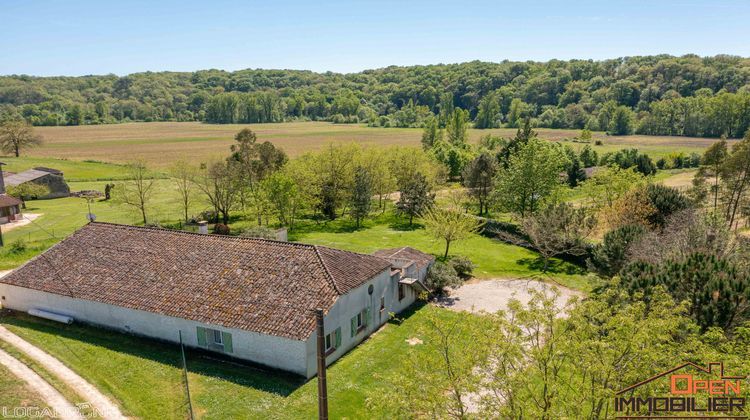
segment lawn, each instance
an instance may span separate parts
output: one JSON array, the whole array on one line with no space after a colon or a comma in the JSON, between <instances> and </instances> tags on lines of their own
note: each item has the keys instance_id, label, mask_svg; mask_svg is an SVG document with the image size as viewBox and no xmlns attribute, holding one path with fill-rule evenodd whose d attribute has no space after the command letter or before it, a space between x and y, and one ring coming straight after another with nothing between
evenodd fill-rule
<instances>
[{"instance_id":1,"label":"lawn","mask_svg":"<svg viewBox=\"0 0 750 420\"><path fill-rule=\"evenodd\" d=\"M359 124L334 124L326 122L293 122L270 124L226 125L207 124L195 122L155 122L105 125L59 127L38 127L34 129L46 139L44 145L28 152L30 156L102 161L121 163L143 158L152 168L163 169L179 158L195 163L225 156L235 133L248 126L257 133L259 141L271 141L293 157L309 151L319 150L328 143L353 142L368 145L392 145L419 146L422 130L418 128L374 128ZM636 147L657 158L676 151L691 152L701 152L717 139L658 136L610 136L598 132L593 135L595 140L602 140L603 146L593 146L600 153L631 147ZM563 141L580 135L580 130L545 129L539 128L538 132L542 138L555 141ZM469 129L469 142L476 143L480 137L489 134L507 137L515 136L516 129L509 128L486 130ZM567 141L575 148L581 148L584 144Z\"/></svg>"},{"instance_id":2,"label":"lawn","mask_svg":"<svg viewBox=\"0 0 750 420\"><path fill-rule=\"evenodd\" d=\"M63 171L66 181L86 181L123 179L125 175L123 166L115 164L91 161L76 161L61 159L23 156L19 158L13 157L0 157L0 160L7 165L3 167L3 170L17 173L37 166L49 167Z\"/></svg>"},{"instance_id":3,"label":"lawn","mask_svg":"<svg viewBox=\"0 0 750 420\"><path fill-rule=\"evenodd\" d=\"M46 404L23 380L19 379L8 370L4 366L0 365L0 414L5 408L10 416L13 412L13 408L32 407L42 409L48 408Z\"/></svg>"},{"instance_id":4,"label":"lawn","mask_svg":"<svg viewBox=\"0 0 750 420\"><path fill-rule=\"evenodd\" d=\"M62 325L15 313L0 319L0 324L58 358L101 390L119 402L126 414L146 419L181 419L186 417L187 405L181 373L179 347L96 328L79 325ZM243 365L219 361L188 351L189 380L193 406L199 417L208 419L247 418L313 418L317 412L317 382L278 372L265 371ZM359 346L333 364L328 372L330 418L381 418L383 414L368 410L365 403L366 397L376 397L386 384L373 374L387 375L398 371L400 365L399 356L408 351L419 351L419 346L410 346L405 340L419 336L418 330L426 324L428 312L447 319L474 316L425 305L405 314L403 322L391 322Z\"/></svg>"},{"instance_id":5,"label":"lawn","mask_svg":"<svg viewBox=\"0 0 750 420\"><path fill-rule=\"evenodd\" d=\"M416 221L414 226L409 226L405 220L394 217L390 211L386 214L373 220L366 221L361 229L354 229L351 220L341 220L319 224L307 223L290 235L290 239L302 242L318 244L363 253L371 253L379 249L410 246L440 257L444 251L445 243L430 236ZM551 263L550 271L546 274L541 273L541 263L536 252L473 233L468 239L451 244L450 255L461 255L469 257L476 265L475 276L482 279L493 278L538 278L544 280L553 279L564 285L582 290L590 290L596 283L593 277L587 275L581 267L555 259Z\"/></svg>"},{"instance_id":6,"label":"lawn","mask_svg":"<svg viewBox=\"0 0 750 420\"><path fill-rule=\"evenodd\" d=\"M89 221L86 217L88 210L86 199L69 197L57 199L28 201L25 213L40 214L41 216L31 223L4 233L4 238L7 245L20 240L26 243L27 251L12 253L7 246L0 253L0 270L12 268L17 266L61 239L69 235ZM177 195L171 182L165 179L156 179L154 183L154 194L148 214L152 222L176 222L182 219ZM110 201L94 201L91 205L91 210L99 221L128 224L142 224L140 214L131 207ZM106 182L69 182L72 191L95 189L102 191ZM207 205L196 202L192 212L197 213L205 209Z\"/></svg>"}]
</instances>

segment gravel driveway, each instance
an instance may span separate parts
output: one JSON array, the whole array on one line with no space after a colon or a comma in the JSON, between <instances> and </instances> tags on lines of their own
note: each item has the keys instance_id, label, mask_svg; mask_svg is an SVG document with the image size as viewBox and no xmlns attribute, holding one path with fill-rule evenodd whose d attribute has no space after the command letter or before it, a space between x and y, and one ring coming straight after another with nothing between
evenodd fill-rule
<instances>
[{"instance_id":1,"label":"gravel driveway","mask_svg":"<svg viewBox=\"0 0 750 420\"><path fill-rule=\"evenodd\" d=\"M530 290L550 291L552 286L550 284L535 280L490 279L478 281L466 284L455 290L451 290L450 295L437 300L437 304L446 308L458 311L481 312L479 311L494 312L506 309L510 299L514 298L525 304L531 299ZM568 300L574 296L583 296L583 293L561 286L555 285L560 294L556 301L558 308L564 308Z\"/></svg>"}]
</instances>

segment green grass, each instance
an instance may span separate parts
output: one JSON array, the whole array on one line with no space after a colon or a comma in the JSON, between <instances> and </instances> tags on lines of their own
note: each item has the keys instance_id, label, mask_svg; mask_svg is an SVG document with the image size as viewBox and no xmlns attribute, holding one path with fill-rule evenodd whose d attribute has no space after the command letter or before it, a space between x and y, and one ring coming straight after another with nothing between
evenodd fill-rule
<instances>
[{"instance_id":1,"label":"green grass","mask_svg":"<svg viewBox=\"0 0 750 420\"><path fill-rule=\"evenodd\" d=\"M122 405L126 414L146 419L180 419L186 417L187 409L181 373L179 347L82 325L61 325L15 313L0 319L0 323L15 333L53 355ZM199 417L208 419L247 418L313 418L317 411L317 383L278 372L265 371L242 365L209 359L188 351L189 378L193 405ZM382 418L383 414L368 410L365 403L366 397L378 395L381 388L388 386L373 374L388 375L399 371L400 355L407 351L419 351L419 347L409 346L405 340L418 335L417 331L425 324L428 312L449 319L474 315L454 312L429 305L414 308L401 323L392 322L331 366L328 372L330 418Z\"/></svg>"},{"instance_id":2,"label":"green grass","mask_svg":"<svg viewBox=\"0 0 750 420\"><path fill-rule=\"evenodd\" d=\"M19 407L33 407L43 409L48 407L38 394L28 387L24 381L18 378L9 371L4 366L0 365L0 413L3 408L7 409L9 414L13 413L13 409Z\"/></svg>"},{"instance_id":3,"label":"green grass","mask_svg":"<svg viewBox=\"0 0 750 420\"><path fill-rule=\"evenodd\" d=\"M37 362L24 353L7 343L0 341L0 348L21 362L35 372L44 380L55 389L69 402L75 406L81 407L81 413L85 416L93 414L93 409L88 405L86 400L79 395L68 385Z\"/></svg>"},{"instance_id":4,"label":"green grass","mask_svg":"<svg viewBox=\"0 0 750 420\"><path fill-rule=\"evenodd\" d=\"M324 245L359 252L370 253L378 249L408 245L441 257L445 244L430 237L421 225L407 226L404 220L395 217L390 206L385 214L367 220L361 229L355 230L352 221L347 217L331 222L316 222L309 220L302 220L296 232L290 234L291 240ZM550 271L542 276L540 262L536 253L520 247L510 245L478 235L473 235L468 239L451 245L451 255L459 254L469 257L478 266L475 273L478 278L518 278L539 277L543 279L553 279L565 285L585 290L590 290L592 280L580 267L557 260L553 261ZM0 270L12 269L45 250L50 246L71 234L87 223L88 206L85 199L70 197L57 199L28 201L25 213L42 214L28 225L4 232L4 240L7 245L21 241L27 248L14 253L8 245L0 250ZM155 179L153 192L147 213L150 223L177 224L182 220L181 207L176 189L172 181L168 179ZM98 200L91 203L91 210L96 216L98 221L137 225L142 223L140 213L134 208L118 202ZM235 212L230 226L235 233L256 224L254 216ZM69 181L71 191L90 190L103 191L107 181ZM198 194L190 210L192 216L210 208ZM106 168L97 175L122 171L121 165L94 164ZM50 166L50 162L40 160L38 164Z\"/></svg>"},{"instance_id":5,"label":"green grass","mask_svg":"<svg viewBox=\"0 0 750 420\"><path fill-rule=\"evenodd\" d=\"M432 237L415 220L415 225L409 227L406 220L394 217L389 210L385 215L365 222L362 228L355 230L352 221L344 220L318 224L307 223L290 235L290 239L358 252L371 253L379 249L410 246L439 257L443 255L445 243ZM474 233L468 239L451 244L450 255L461 255L469 257L476 265L474 275L479 278L537 278L541 280L554 280L564 285L582 290L590 290L596 282L593 277L587 275L581 267L556 259L551 262L548 274L541 273L541 262L537 253L527 249L509 244Z\"/></svg>"},{"instance_id":6,"label":"green grass","mask_svg":"<svg viewBox=\"0 0 750 420\"><path fill-rule=\"evenodd\" d=\"M27 201L27 209L23 212L43 215L31 223L4 233L4 238L7 245L20 240L27 244L27 251L20 253L12 253L7 246L0 253L0 270L14 268L75 231L88 222L86 216L88 209L86 200L79 198L70 197L57 199ZM154 193L148 212L150 222L176 222L182 219L178 197L171 182L164 179L156 179ZM97 217L97 221L128 224L142 224L140 214L131 207L111 201L96 201L91 204L91 210ZM106 181L99 182L69 182L72 191L93 189L103 191ZM190 210L196 214L208 207L196 200L195 206Z\"/></svg>"},{"instance_id":7,"label":"green grass","mask_svg":"<svg viewBox=\"0 0 750 420\"><path fill-rule=\"evenodd\" d=\"M6 164L2 170L17 173L39 166L57 169L63 172L66 181L110 180L125 178L123 165L92 161L76 161L60 159L22 156L18 158L12 157L0 157L0 161Z\"/></svg>"}]
</instances>

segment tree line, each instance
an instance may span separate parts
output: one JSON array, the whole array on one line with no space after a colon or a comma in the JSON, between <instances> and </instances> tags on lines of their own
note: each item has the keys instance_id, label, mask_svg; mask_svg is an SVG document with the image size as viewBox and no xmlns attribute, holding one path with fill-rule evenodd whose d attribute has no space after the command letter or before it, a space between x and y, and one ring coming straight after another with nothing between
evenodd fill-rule
<instances>
[{"instance_id":1,"label":"tree line","mask_svg":"<svg viewBox=\"0 0 750 420\"><path fill-rule=\"evenodd\" d=\"M621 58L601 61L585 60L487 63L478 61L459 64L399 67L395 66L349 74L285 70L260 70L139 73L126 76L40 77L17 75L0 77L0 113L11 117L22 117L34 125L71 125L113 123L127 121L202 121L214 123L279 122L289 120L325 120L340 123L359 123L387 127L424 127L433 116L443 128L455 108L463 109L475 128L518 127L528 117L536 127L590 129L619 134L633 133L717 137L741 137L750 125L750 66L746 58L722 55L711 57L659 55Z\"/></svg>"}]
</instances>

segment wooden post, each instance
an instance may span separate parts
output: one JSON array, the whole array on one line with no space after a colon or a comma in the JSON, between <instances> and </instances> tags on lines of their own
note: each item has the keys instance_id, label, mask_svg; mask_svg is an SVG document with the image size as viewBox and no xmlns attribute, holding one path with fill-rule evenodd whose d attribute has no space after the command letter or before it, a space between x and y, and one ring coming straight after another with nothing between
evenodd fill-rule
<instances>
[{"instance_id":1,"label":"wooden post","mask_svg":"<svg viewBox=\"0 0 750 420\"><path fill-rule=\"evenodd\" d=\"M324 322L324 313L323 309L316 309L317 331L317 351L318 391L319 417L320 420L328 420L328 407L327 392L326 369L325 341Z\"/></svg>"}]
</instances>

